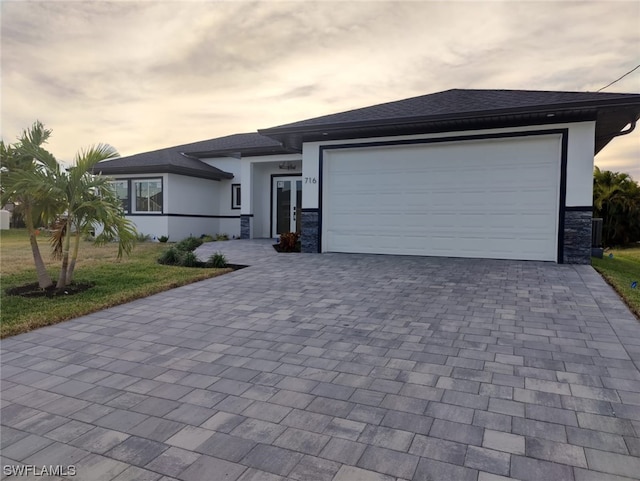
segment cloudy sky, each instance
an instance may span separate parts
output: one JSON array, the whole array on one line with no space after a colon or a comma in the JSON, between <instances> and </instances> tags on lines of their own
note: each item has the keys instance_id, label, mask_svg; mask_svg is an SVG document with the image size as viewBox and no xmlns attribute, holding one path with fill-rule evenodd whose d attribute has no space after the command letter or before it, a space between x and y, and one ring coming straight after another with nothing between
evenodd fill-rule
<instances>
[{"instance_id":1,"label":"cloudy sky","mask_svg":"<svg viewBox=\"0 0 640 481\"><path fill-rule=\"evenodd\" d=\"M567 2L477 1L469 2L385 1L261 1L11 1L1 0L1 137L10 143L37 118L54 131L48 148L61 160L70 161L78 148L99 142L110 143L125 155L283 124L303 119L454 88L521 89L595 91L640 64L640 1ZM614 140L595 160L601 168L627 172L640 181L640 131ZM640 68L605 91L609 92L640 92Z\"/></svg>"}]
</instances>

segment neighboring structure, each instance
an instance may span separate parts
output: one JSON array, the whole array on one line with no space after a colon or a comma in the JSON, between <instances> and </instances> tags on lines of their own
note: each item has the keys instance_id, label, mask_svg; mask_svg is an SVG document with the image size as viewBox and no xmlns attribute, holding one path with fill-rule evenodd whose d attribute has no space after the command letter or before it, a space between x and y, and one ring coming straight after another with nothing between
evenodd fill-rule
<instances>
[{"instance_id":1,"label":"neighboring structure","mask_svg":"<svg viewBox=\"0 0 640 481\"><path fill-rule=\"evenodd\" d=\"M640 114L640 94L482 90L452 90L316 118L272 128L179 146L100 163L95 170L115 178L125 206L141 232L177 240L190 234L225 233L245 238L273 237L288 231L301 231L303 252L341 252L536 260L573 263L588 263L591 249L592 177L594 156L616 136L632 131Z\"/></svg>"},{"instance_id":2,"label":"neighboring structure","mask_svg":"<svg viewBox=\"0 0 640 481\"><path fill-rule=\"evenodd\" d=\"M10 229L11 221L11 213L10 211L5 209L1 209L0 212L0 230L6 230Z\"/></svg>"}]
</instances>

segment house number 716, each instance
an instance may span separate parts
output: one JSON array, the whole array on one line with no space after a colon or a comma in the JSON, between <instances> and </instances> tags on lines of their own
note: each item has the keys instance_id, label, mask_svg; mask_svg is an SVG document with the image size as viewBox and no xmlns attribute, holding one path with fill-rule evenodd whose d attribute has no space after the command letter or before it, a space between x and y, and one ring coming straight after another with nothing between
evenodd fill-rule
<instances>
[{"instance_id":1,"label":"house number 716","mask_svg":"<svg viewBox=\"0 0 640 481\"><path fill-rule=\"evenodd\" d=\"M315 184L317 183L317 179L314 177L305 177L305 184L306 184L310 183Z\"/></svg>"}]
</instances>

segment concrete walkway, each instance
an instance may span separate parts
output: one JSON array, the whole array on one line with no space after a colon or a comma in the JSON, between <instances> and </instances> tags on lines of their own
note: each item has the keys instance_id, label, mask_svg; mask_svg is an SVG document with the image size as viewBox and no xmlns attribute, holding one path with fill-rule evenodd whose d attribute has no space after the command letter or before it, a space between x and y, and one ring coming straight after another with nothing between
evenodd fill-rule
<instances>
[{"instance_id":1,"label":"concrete walkway","mask_svg":"<svg viewBox=\"0 0 640 481\"><path fill-rule=\"evenodd\" d=\"M3 474L22 465L74 465L77 480L233 480L366 481L417 480L496 481L508 478L531 480L617 481L640 478L640 324L591 267L527 262L329 254L276 254L269 241L233 241L208 244L198 250L202 258L221 250L231 262L252 267L2 341L1 433ZM63 476L18 478L23 479L68 479Z\"/></svg>"}]
</instances>

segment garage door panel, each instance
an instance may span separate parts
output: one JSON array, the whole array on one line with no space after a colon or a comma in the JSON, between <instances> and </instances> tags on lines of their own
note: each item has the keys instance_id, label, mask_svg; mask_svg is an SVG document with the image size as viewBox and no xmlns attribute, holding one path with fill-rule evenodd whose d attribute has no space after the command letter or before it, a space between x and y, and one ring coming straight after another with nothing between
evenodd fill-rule
<instances>
[{"instance_id":1,"label":"garage door panel","mask_svg":"<svg viewBox=\"0 0 640 481\"><path fill-rule=\"evenodd\" d=\"M397 235L376 235L375 239L365 235L360 236L356 235L347 237L336 236L331 239L332 244L336 246L338 252L348 249L355 237L359 243L359 253L380 254L380 249L384 249L384 254L409 255L426 255L424 250L428 250L428 255L448 257L461 257L460 253L464 251L464 257L479 258L522 259L522 249L527 249L532 257L544 257L546 252L539 250L539 239L521 239L519 248L515 249L512 239L505 239L497 238L489 239L491 244L487 246L482 244L485 239L480 237L476 238L461 239L449 236L433 236L426 241L421 237L405 236L400 240Z\"/></svg>"},{"instance_id":2,"label":"garage door panel","mask_svg":"<svg viewBox=\"0 0 640 481\"><path fill-rule=\"evenodd\" d=\"M355 252L519 259L556 260L560 135L543 136L410 146L369 147L326 152L323 176L323 251Z\"/></svg>"},{"instance_id":3,"label":"garage door panel","mask_svg":"<svg viewBox=\"0 0 640 481\"><path fill-rule=\"evenodd\" d=\"M458 232L469 234L476 230L500 229L503 233L510 232L512 236L520 232L536 232L543 236L555 235L555 228L549 225L547 216L536 213L502 213L496 212L489 214L482 212L473 213L469 212L461 213L444 209L440 212L425 213L427 212L406 213L401 215L387 207L376 213L365 211L353 211L349 214L342 214L334 216L332 224L333 228L361 229L368 232L375 228L375 232L382 232L388 229L401 228L410 231L417 231L428 234L438 229L454 229ZM357 219L351 214L357 214ZM522 221L526 218L526 222Z\"/></svg>"}]
</instances>

